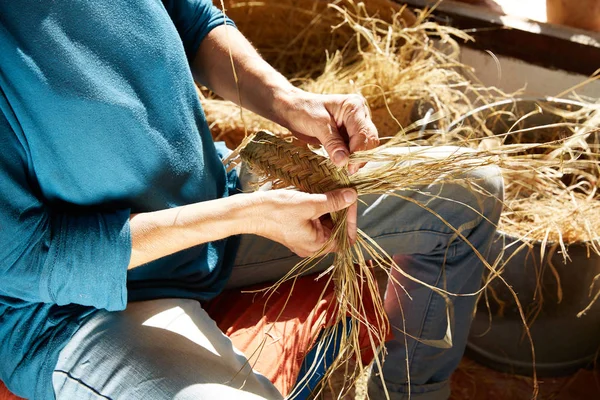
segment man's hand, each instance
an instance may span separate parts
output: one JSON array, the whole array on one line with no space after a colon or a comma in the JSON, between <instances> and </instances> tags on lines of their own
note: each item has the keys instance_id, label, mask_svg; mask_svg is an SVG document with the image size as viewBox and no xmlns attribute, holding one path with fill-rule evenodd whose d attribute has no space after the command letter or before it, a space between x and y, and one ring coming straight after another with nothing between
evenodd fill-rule
<instances>
[{"instance_id":1,"label":"man's hand","mask_svg":"<svg viewBox=\"0 0 600 400\"><path fill-rule=\"evenodd\" d=\"M275 122L289 129L300 139L313 144L322 144L335 164L340 167L348 164L348 157L352 152L374 148L378 145L378 134L369 114L369 110L365 99L359 95L328 95L308 93L295 87L285 78L264 61L243 35L234 28L226 26L221 26L212 30L202 42L192 65L196 78L224 98L241 104L246 108ZM352 164L348 169L352 174L361 166ZM231 57L236 67L236 81L231 66Z\"/></svg>"},{"instance_id":2,"label":"man's hand","mask_svg":"<svg viewBox=\"0 0 600 400\"><path fill-rule=\"evenodd\" d=\"M250 233L259 235L280 243L301 256L310 256L322 248L331 236L333 225L329 217L329 213L348 208L347 225L348 237L353 244L356 239L356 205L357 193L352 189L341 189L322 194L311 194L289 190L258 191L253 193L243 194L152 212L132 214L130 220L130 228L132 240L132 250L129 269L139 266L165 256L199 244L219 240L233 235ZM333 245L325 251L335 251Z\"/></svg>"},{"instance_id":3,"label":"man's hand","mask_svg":"<svg viewBox=\"0 0 600 400\"><path fill-rule=\"evenodd\" d=\"M331 237L333 226L329 218L329 214L349 207L347 221L348 237L353 244L356 239L356 205L357 193L351 189L339 189L323 194L311 194L289 190L276 190L261 192L256 192L252 195L261 196L257 224L252 230L255 234L271 239L284 245L301 257L311 256L321 249ZM331 247L325 250L329 252L336 250Z\"/></svg>"},{"instance_id":4,"label":"man's hand","mask_svg":"<svg viewBox=\"0 0 600 400\"><path fill-rule=\"evenodd\" d=\"M334 164L340 167L347 164L349 155L355 151L366 150L374 148L379 145L378 132L370 117L368 106L365 99L359 95L327 95L310 93L295 89L290 95L275 104L276 114L280 115L279 122L288 128L299 139L311 144L322 144L329 155ZM348 167L351 174L357 171L360 166L355 164Z\"/></svg>"}]
</instances>

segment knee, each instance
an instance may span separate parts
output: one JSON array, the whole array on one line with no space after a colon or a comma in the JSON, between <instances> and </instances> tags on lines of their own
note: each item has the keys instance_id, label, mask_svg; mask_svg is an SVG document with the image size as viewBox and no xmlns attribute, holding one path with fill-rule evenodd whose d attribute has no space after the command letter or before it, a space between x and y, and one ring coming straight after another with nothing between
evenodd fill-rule
<instances>
[{"instance_id":1,"label":"knee","mask_svg":"<svg viewBox=\"0 0 600 400\"><path fill-rule=\"evenodd\" d=\"M474 194L476 206L475 207L482 215L483 219L490 221L495 225L498 223L502 210L504 198L504 183L501 170L497 165L487 165L475 169L467 174L466 180L471 190Z\"/></svg>"}]
</instances>

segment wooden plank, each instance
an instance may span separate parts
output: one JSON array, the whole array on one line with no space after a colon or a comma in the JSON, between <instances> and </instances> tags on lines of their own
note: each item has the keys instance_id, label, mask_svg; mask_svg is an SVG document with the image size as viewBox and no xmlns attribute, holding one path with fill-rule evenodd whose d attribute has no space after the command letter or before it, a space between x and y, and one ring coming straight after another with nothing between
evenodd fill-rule
<instances>
[{"instance_id":1,"label":"wooden plank","mask_svg":"<svg viewBox=\"0 0 600 400\"><path fill-rule=\"evenodd\" d=\"M516 58L535 65L553 69L560 69L568 72L591 75L600 68L600 34L568 27L564 27L507 16L501 16L476 6L448 1L442 3L433 11L433 16L436 21L465 30L475 38L475 42L468 42L464 45L481 50L488 50L496 54ZM411 6L421 8L432 3L427 0L407 0L403 1Z\"/></svg>"}]
</instances>

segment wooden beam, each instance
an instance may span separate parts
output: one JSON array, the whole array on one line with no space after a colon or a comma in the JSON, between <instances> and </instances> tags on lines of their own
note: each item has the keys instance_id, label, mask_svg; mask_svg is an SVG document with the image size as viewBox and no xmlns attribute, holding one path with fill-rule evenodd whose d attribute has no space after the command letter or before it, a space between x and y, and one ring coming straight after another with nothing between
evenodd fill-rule
<instances>
[{"instance_id":1,"label":"wooden beam","mask_svg":"<svg viewBox=\"0 0 600 400\"><path fill-rule=\"evenodd\" d=\"M535 65L586 75L591 75L600 68L600 34L588 31L567 27L559 26L508 16L502 16L478 6L450 1L443 1L433 11L433 18L438 22L459 28L464 30L475 38L475 42L468 42L463 45L482 50L488 50L496 54L516 58ZM434 5L439 2L427 0L407 0L402 1L412 7L421 8Z\"/></svg>"}]
</instances>

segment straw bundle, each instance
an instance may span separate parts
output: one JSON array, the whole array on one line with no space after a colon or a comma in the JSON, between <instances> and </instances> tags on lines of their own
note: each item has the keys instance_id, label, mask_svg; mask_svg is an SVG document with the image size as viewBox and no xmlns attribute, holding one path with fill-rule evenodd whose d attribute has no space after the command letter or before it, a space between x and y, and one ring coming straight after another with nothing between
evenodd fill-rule
<instances>
[{"instance_id":1,"label":"straw bundle","mask_svg":"<svg viewBox=\"0 0 600 400\"><path fill-rule=\"evenodd\" d=\"M558 250L566 264L569 260L569 247L583 245L588 248L588 256L600 257L600 195L597 190L600 179L600 149L599 144L600 104L551 99L506 101L474 111L448 132L451 136L462 137L466 145L484 147L502 157L501 166L505 180L505 205L498 229L513 238L515 243L507 243L506 247L518 243L522 251L539 244L541 258ZM581 281L582 289L590 284L590 304L577 315L584 315L600 297L600 289L594 285L600 279L598 275L592 282ZM553 265L537 271L536 283L541 284L544 273L554 273L561 293L561 278ZM541 310L542 295L533 299L537 312ZM533 324L536 313L529 321Z\"/></svg>"},{"instance_id":2,"label":"straw bundle","mask_svg":"<svg viewBox=\"0 0 600 400\"><path fill-rule=\"evenodd\" d=\"M509 207L504 213L501 224L502 230L518 238L531 238L535 240L567 246L573 244L582 242L588 245L593 252L599 254L599 241L598 232L600 232L600 201L592 199L581 193L564 191L561 195L555 196L540 197L535 195L521 199L514 199L508 202ZM568 251L563 255L568 258Z\"/></svg>"},{"instance_id":3,"label":"straw bundle","mask_svg":"<svg viewBox=\"0 0 600 400\"><path fill-rule=\"evenodd\" d=\"M596 211L600 205L597 187L600 176L597 127L600 123L600 109L598 105L554 99L536 101L522 100L501 102L486 109L475 111L447 134L465 138L465 144L472 146L487 146L496 150L504 159L502 166L506 184L505 209L498 229L524 240L534 240L555 243L562 247L567 258L566 246L572 243L586 242L594 252L600 255L600 220Z\"/></svg>"},{"instance_id":4,"label":"straw bundle","mask_svg":"<svg viewBox=\"0 0 600 400\"><path fill-rule=\"evenodd\" d=\"M345 47L348 55L357 53L356 43L352 41L356 33L351 27L340 25L342 21L338 13L332 6L353 4L340 0L329 1L315 0L271 0L255 1L225 0L223 4L229 17L233 19L240 30L257 48L264 58L279 71L289 77L294 78L301 74L305 76L321 72L325 63L327 53L332 54ZM412 25L416 19L414 15L399 4L390 0L370 0L361 4L368 15L376 16L390 22L397 17L407 26ZM222 2L216 0L215 4L220 7Z\"/></svg>"},{"instance_id":5,"label":"straw bundle","mask_svg":"<svg viewBox=\"0 0 600 400\"><path fill-rule=\"evenodd\" d=\"M363 169L351 176L334 166L329 159L317 154L305 147L300 147L266 132L262 131L246 140L238 151L242 159L276 187L293 187L312 193L321 193L338 188L349 187L356 189L359 194L385 194L416 202L411 198L401 193L412 190L417 191L424 186L434 183L440 184L451 183L464 185L474 190L482 190L476 180L465 178L465 173L472 169L498 162L497 157L485 152L471 153L458 152L442 158L417 149L402 155L387 151L389 147L398 146L398 142L393 140L378 149L358 153L352 156L354 162L379 161L378 165L368 169ZM324 251L332 241L337 245L333 264L328 270L329 282L334 282L338 305L334 326L342 326L341 343L336 344L340 350L338 357L330 367L326 379L337 368L354 356L360 359L361 350L358 326L363 325L368 334L372 352L376 355L382 347L388 330L387 319L372 272L372 265L365 260L372 259L374 268L382 270L400 287L400 283L391 275L390 270L395 269L405 277L426 286L447 300L448 327L452 327L453 311L448 292L415 279L400 269L389 255L359 229L356 244L350 244L345 225L346 210L331 214L335 228L329 243L317 254L299 263L282 281L293 278L306 272L324 257ZM364 290L368 290L373 298L375 309L379 318L375 323L368 323L362 300ZM353 368L345 373L341 396L354 384L355 380L365 372L361 363L355 363ZM424 204L419 205L436 215L462 240L468 243L493 276L497 278L494 266L490 265L465 238L458 228L452 226ZM424 344L445 348L452 345L451 332L442 340L421 340ZM383 358L376 358L375 362L379 364ZM347 322L347 316L351 317L352 322Z\"/></svg>"}]
</instances>

